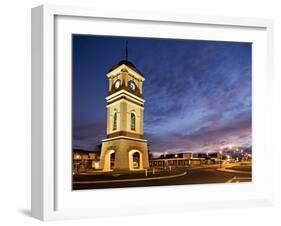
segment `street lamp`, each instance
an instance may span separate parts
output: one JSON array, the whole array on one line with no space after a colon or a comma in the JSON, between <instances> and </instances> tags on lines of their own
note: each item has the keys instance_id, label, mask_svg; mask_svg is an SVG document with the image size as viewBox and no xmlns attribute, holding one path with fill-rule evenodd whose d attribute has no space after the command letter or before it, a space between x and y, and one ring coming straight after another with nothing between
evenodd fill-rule
<instances>
[{"instance_id":1,"label":"street lamp","mask_svg":"<svg viewBox=\"0 0 281 226\"><path fill-rule=\"evenodd\" d=\"M231 156L229 155L227 155L227 158L228 164L231 158Z\"/></svg>"}]
</instances>

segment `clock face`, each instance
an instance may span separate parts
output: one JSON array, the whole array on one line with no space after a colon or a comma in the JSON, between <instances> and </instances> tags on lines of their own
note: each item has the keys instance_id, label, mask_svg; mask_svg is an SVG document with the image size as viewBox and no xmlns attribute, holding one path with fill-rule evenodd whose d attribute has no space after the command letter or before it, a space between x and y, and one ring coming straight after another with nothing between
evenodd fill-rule
<instances>
[{"instance_id":1,"label":"clock face","mask_svg":"<svg viewBox=\"0 0 281 226\"><path fill-rule=\"evenodd\" d=\"M121 86L121 80L119 78L115 83L114 85L115 89L119 89Z\"/></svg>"},{"instance_id":2,"label":"clock face","mask_svg":"<svg viewBox=\"0 0 281 226\"><path fill-rule=\"evenodd\" d=\"M135 91L136 89L136 83L135 85L134 81L129 81L128 84L131 91Z\"/></svg>"}]
</instances>

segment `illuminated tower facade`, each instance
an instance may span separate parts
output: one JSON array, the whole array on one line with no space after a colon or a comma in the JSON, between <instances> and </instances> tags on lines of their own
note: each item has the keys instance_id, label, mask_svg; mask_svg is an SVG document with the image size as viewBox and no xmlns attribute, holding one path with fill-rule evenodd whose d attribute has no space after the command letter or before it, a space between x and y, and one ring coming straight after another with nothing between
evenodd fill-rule
<instances>
[{"instance_id":1,"label":"illuminated tower facade","mask_svg":"<svg viewBox=\"0 0 281 226\"><path fill-rule=\"evenodd\" d=\"M106 98L107 104L107 139L102 140L101 161L101 167L103 171L132 171L143 170L149 167L147 140L143 138L144 130L144 108L143 85L144 78L143 76L132 63L127 60L122 60L108 72L107 76L109 80L109 93Z\"/></svg>"}]
</instances>

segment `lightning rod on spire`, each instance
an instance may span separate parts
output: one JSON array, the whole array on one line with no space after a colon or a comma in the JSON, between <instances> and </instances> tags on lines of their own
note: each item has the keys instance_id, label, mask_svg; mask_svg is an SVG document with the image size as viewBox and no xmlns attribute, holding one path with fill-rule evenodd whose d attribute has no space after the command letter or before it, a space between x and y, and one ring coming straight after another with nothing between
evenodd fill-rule
<instances>
[{"instance_id":1,"label":"lightning rod on spire","mask_svg":"<svg viewBox=\"0 0 281 226\"><path fill-rule=\"evenodd\" d=\"M128 61L128 40L126 40L126 50L125 48L126 52L126 61Z\"/></svg>"}]
</instances>

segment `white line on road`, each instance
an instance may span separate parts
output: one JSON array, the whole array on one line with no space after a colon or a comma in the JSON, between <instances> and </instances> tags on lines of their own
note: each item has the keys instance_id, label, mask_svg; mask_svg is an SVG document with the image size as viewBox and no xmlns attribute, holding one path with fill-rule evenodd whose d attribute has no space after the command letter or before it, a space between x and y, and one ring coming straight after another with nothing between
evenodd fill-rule
<instances>
[{"instance_id":1,"label":"white line on road","mask_svg":"<svg viewBox=\"0 0 281 226\"><path fill-rule=\"evenodd\" d=\"M236 182L237 183L243 181L247 180L245 181L251 181L252 178L250 177L236 177L236 176L232 178L225 183L231 183Z\"/></svg>"}]
</instances>

